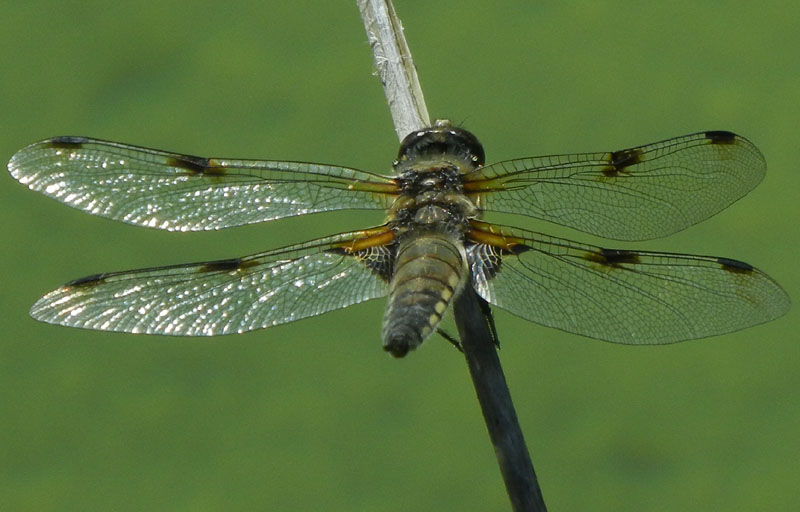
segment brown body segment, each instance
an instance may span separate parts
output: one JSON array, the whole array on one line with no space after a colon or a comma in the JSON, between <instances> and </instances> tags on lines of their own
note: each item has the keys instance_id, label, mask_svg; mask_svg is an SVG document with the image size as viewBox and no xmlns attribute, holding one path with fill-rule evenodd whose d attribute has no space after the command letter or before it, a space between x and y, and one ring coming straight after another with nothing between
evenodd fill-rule
<instances>
[{"instance_id":1,"label":"brown body segment","mask_svg":"<svg viewBox=\"0 0 800 512\"><path fill-rule=\"evenodd\" d=\"M384 349L395 357L402 357L422 343L435 329L453 299L463 286L468 274L464 249L459 250L460 242L445 234L440 233L410 238L399 246L395 262L395 270L391 281L389 298L384 318L383 331Z\"/></svg>"}]
</instances>

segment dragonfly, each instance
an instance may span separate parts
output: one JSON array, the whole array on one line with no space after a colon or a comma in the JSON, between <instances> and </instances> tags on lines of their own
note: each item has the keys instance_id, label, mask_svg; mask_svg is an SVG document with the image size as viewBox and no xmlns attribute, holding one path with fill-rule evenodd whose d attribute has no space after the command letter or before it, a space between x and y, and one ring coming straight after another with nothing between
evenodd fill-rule
<instances>
[{"instance_id":1,"label":"dragonfly","mask_svg":"<svg viewBox=\"0 0 800 512\"><path fill-rule=\"evenodd\" d=\"M486 222L484 212L508 213L550 222L611 240L636 241L668 236L714 215L753 189L766 175L765 158L749 140L728 131L706 131L621 150L513 159L486 165L483 146L471 132L440 119L431 126L411 133L402 142L391 175L317 163L199 157L83 137L61 136L34 143L14 154L7 167L11 175L25 186L85 212L139 226L178 232L214 230L296 216L349 209L386 211L383 225L334 235L242 257L98 274L73 280L41 297L29 310L33 318L52 324L105 331L182 336L212 336L246 332L311 317L369 300L387 297L382 327L382 347L393 356L402 357L440 329L440 321L458 295L470 286L484 302L533 322L583 336L624 344L665 344L732 332L776 319L790 308L790 299L778 283L754 266L732 258L599 247L530 230Z\"/></svg>"}]
</instances>

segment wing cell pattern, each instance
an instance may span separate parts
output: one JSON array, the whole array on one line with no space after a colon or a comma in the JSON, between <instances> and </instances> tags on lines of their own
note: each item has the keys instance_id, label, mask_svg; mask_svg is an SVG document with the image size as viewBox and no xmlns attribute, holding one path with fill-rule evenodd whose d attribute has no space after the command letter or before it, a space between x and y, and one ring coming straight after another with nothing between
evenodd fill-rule
<instances>
[{"instance_id":1,"label":"wing cell pattern","mask_svg":"<svg viewBox=\"0 0 800 512\"><path fill-rule=\"evenodd\" d=\"M186 336L210 336L245 332L306 318L386 295L388 286L382 277L362 261L360 253L347 254L339 248L359 239L362 231L338 235L241 258L104 274L80 279L48 293L33 305L30 313L35 319L60 325L108 331ZM370 249L364 259L374 258L374 249Z\"/></svg>"},{"instance_id":2,"label":"wing cell pattern","mask_svg":"<svg viewBox=\"0 0 800 512\"><path fill-rule=\"evenodd\" d=\"M533 322L581 335L624 344L664 344L732 332L780 317L789 309L790 301L784 290L767 275L745 263L723 258L664 253L605 249L519 229L503 228L502 236L511 243L504 249L490 244L478 243L467 248L474 289L489 303Z\"/></svg>"},{"instance_id":3,"label":"wing cell pattern","mask_svg":"<svg viewBox=\"0 0 800 512\"><path fill-rule=\"evenodd\" d=\"M173 231L212 230L305 214L345 209L363 209L384 210L392 203L395 184L391 178L344 167L298 162L246 160L195 157L118 143L80 137L60 137L32 144L16 153L7 166L13 177L30 188L88 213L136 225Z\"/></svg>"},{"instance_id":4,"label":"wing cell pattern","mask_svg":"<svg viewBox=\"0 0 800 512\"><path fill-rule=\"evenodd\" d=\"M746 139L729 132L716 131L698 133L619 151L515 159L488 165L466 175L465 189L482 210L519 214L552 222L606 238L622 240L644 240L666 236L686 228L717 213L753 189L765 176L766 163L758 149Z\"/></svg>"}]
</instances>

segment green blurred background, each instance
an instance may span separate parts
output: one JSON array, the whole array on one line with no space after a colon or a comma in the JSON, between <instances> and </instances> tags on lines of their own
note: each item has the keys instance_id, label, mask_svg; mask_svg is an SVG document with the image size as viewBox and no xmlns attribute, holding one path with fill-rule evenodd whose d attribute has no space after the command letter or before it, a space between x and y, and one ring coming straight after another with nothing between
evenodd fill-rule
<instances>
[{"instance_id":1,"label":"green blurred background","mask_svg":"<svg viewBox=\"0 0 800 512\"><path fill-rule=\"evenodd\" d=\"M26 316L30 304L44 292L70 279L96 272L237 256L382 221L380 215L342 214L295 219L215 233L175 234L137 228L92 217L30 192L6 176L0 185L3 218L0 371L0 510L507 510L508 502L463 359L447 343L434 338L404 360L392 360L379 347L382 300L266 331L214 339L181 339L98 333L38 324ZM798 173L800 101L800 4L793 2L425 2L397 1L432 115L462 123L484 142L489 161L540 154L615 149L700 130L727 129L743 134L760 146L770 166L766 181L751 194L715 218L670 238L626 247L720 255L741 259L765 269L799 301ZM32 1L4 4L0 48L0 155L4 161L25 144L53 135L87 135L201 155L319 161L388 172L397 142L355 5L352 1L234 2L161 2L144 7L133 3ZM800 378L798 370L798 308L776 322L727 336L663 347L627 347L571 336L497 312L502 358L543 491L550 510L797 510L800 506ZM516 224L597 242L593 238L514 218Z\"/></svg>"}]
</instances>

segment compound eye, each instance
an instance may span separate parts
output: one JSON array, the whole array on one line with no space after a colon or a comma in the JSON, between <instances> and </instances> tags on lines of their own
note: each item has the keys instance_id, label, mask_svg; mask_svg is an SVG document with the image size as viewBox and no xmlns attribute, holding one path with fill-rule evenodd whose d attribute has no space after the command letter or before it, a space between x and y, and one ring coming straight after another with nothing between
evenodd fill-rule
<instances>
[{"instance_id":1,"label":"compound eye","mask_svg":"<svg viewBox=\"0 0 800 512\"><path fill-rule=\"evenodd\" d=\"M410 158L414 158L421 155L453 155L470 161L479 166L485 162L485 154L482 146L476 137L469 131L451 126L449 121L439 120L432 127L410 133L401 143L396 164Z\"/></svg>"}]
</instances>

